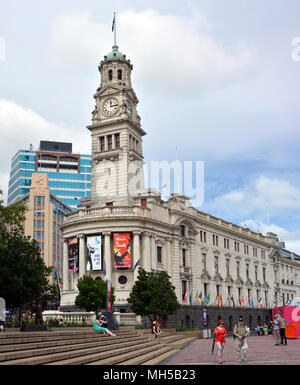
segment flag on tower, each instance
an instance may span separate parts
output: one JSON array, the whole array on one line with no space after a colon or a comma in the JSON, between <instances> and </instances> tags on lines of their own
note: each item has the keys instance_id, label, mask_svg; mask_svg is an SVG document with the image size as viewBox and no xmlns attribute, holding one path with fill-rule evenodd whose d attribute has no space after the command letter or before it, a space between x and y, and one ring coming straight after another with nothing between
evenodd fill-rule
<instances>
[{"instance_id":1,"label":"flag on tower","mask_svg":"<svg viewBox=\"0 0 300 385\"><path fill-rule=\"evenodd\" d=\"M115 25L115 20L116 22L115 18L115 14L114 12L114 16L112 24L112 33L114 31Z\"/></svg>"}]
</instances>

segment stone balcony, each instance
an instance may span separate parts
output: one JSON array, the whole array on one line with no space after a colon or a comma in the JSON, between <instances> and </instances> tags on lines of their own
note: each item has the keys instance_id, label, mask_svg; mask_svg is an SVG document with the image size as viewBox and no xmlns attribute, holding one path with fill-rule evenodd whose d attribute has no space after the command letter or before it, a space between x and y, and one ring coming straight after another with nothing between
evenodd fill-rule
<instances>
[{"instance_id":1,"label":"stone balcony","mask_svg":"<svg viewBox=\"0 0 300 385\"><path fill-rule=\"evenodd\" d=\"M137 206L126 207L122 206L110 206L112 207L92 208L81 208L77 211L69 214L64 217L64 226L71 224L75 222L87 221L95 219L109 218L120 217L136 217L149 218L151 217L149 208L144 208Z\"/></svg>"}]
</instances>

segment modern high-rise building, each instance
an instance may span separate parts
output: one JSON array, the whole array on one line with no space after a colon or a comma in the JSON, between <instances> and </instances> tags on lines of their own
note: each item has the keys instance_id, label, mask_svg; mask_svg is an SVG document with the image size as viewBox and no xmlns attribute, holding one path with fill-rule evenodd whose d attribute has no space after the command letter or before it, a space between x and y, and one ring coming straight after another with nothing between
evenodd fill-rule
<instances>
[{"instance_id":1,"label":"modern high-rise building","mask_svg":"<svg viewBox=\"0 0 300 385\"><path fill-rule=\"evenodd\" d=\"M23 196L20 202L24 203L27 207L26 216L24 223L24 235L30 236L38 242L41 255L46 265L54 267L51 281L56 282L63 276L63 242L62 233L60 227L62 224L64 215L72 212L72 209L54 195L52 194L48 185L48 175L44 173L33 172L29 192Z\"/></svg>"},{"instance_id":2,"label":"modern high-rise building","mask_svg":"<svg viewBox=\"0 0 300 385\"><path fill-rule=\"evenodd\" d=\"M47 173L50 192L63 202L74 210L77 208L81 198L90 196L91 188L91 155L85 155L72 152L72 143L57 142L49 141L40 141L39 149L36 151L31 148L30 150L19 150L12 159L7 204L11 204L21 200L29 191L31 185L32 173Z\"/></svg>"}]
</instances>

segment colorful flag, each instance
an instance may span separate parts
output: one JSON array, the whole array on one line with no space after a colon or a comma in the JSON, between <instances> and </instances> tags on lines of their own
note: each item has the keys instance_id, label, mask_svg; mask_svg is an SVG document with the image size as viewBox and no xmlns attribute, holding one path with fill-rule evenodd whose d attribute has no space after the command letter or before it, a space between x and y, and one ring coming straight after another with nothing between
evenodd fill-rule
<instances>
[{"instance_id":1,"label":"colorful flag","mask_svg":"<svg viewBox=\"0 0 300 385\"><path fill-rule=\"evenodd\" d=\"M220 307L224 306L223 305L223 302L222 295L220 295L219 298Z\"/></svg>"},{"instance_id":2,"label":"colorful flag","mask_svg":"<svg viewBox=\"0 0 300 385\"><path fill-rule=\"evenodd\" d=\"M241 305L244 309L245 305L244 296L242 296L241 301Z\"/></svg>"},{"instance_id":3,"label":"colorful flag","mask_svg":"<svg viewBox=\"0 0 300 385\"><path fill-rule=\"evenodd\" d=\"M189 294L189 300L191 306L192 304L192 289Z\"/></svg>"},{"instance_id":4,"label":"colorful flag","mask_svg":"<svg viewBox=\"0 0 300 385\"><path fill-rule=\"evenodd\" d=\"M198 293L198 289L194 300L194 304L197 304L198 305L199 300Z\"/></svg>"},{"instance_id":5,"label":"colorful flag","mask_svg":"<svg viewBox=\"0 0 300 385\"><path fill-rule=\"evenodd\" d=\"M252 308L255 308L254 301L252 297L251 298L251 304Z\"/></svg>"},{"instance_id":6,"label":"colorful flag","mask_svg":"<svg viewBox=\"0 0 300 385\"><path fill-rule=\"evenodd\" d=\"M184 302L187 303L187 290L186 290L184 298Z\"/></svg>"},{"instance_id":7,"label":"colorful flag","mask_svg":"<svg viewBox=\"0 0 300 385\"><path fill-rule=\"evenodd\" d=\"M235 302L232 294L231 298L233 305L234 308L235 306Z\"/></svg>"},{"instance_id":8,"label":"colorful flag","mask_svg":"<svg viewBox=\"0 0 300 385\"><path fill-rule=\"evenodd\" d=\"M210 302L210 292L206 297L206 304L207 306Z\"/></svg>"},{"instance_id":9,"label":"colorful flag","mask_svg":"<svg viewBox=\"0 0 300 385\"><path fill-rule=\"evenodd\" d=\"M202 291L201 293L201 297L200 298L202 308L204 305L204 301L205 297L202 296Z\"/></svg>"}]
</instances>

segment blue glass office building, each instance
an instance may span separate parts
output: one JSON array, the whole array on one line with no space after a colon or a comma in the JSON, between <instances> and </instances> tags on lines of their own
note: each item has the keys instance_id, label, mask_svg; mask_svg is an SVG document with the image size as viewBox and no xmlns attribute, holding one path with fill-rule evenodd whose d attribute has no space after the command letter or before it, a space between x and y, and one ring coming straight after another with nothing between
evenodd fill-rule
<instances>
[{"instance_id":1,"label":"blue glass office building","mask_svg":"<svg viewBox=\"0 0 300 385\"><path fill-rule=\"evenodd\" d=\"M38 151L30 150L19 150L12 159L8 195L8 205L16 202L22 199L29 191L31 183L32 172L47 173L49 182L50 192L74 210L76 210L81 198L90 196L91 190L91 155L87 155L72 153L72 143L41 141Z\"/></svg>"}]
</instances>

